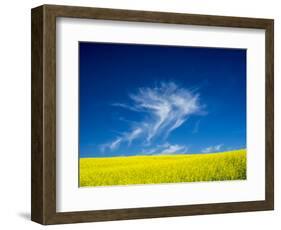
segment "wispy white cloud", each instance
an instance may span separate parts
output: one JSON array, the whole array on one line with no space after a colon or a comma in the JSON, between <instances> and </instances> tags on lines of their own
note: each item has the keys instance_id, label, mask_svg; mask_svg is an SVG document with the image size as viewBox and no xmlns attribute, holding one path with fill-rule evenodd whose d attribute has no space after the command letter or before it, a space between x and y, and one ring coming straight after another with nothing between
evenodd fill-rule
<instances>
[{"instance_id":1,"label":"wispy white cloud","mask_svg":"<svg viewBox=\"0 0 281 230\"><path fill-rule=\"evenodd\" d=\"M167 142L161 145L156 145L156 147L151 148L147 149L143 149L142 153L145 154L156 154L160 155L165 154L172 154L179 153L183 154L187 152L188 150L188 146L175 144L171 144Z\"/></svg>"},{"instance_id":2,"label":"wispy white cloud","mask_svg":"<svg viewBox=\"0 0 281 230\"><path fill-rule=\"evenodd\" d=\"M143 131L139 128L136 128L132 130L132 131L128 133L124 133L112 141L109 142L101 145L100 148L100 149L103 153L106 149L110 149L108 150L113 151L119 148L119 147L122 142L127 142L129 146L135 138L136 139L142 132Z\"/></svg>"},{"instance_id":3,"label":"wispy white cloud","mask_svg":"<svg viewBox=\"0 0 281 230\"><path fill-rule=\"evenodd\" d=\"M216 152L221 150L223 146L223 144L218 144L220 145L211 146L204 148L203 148L201 152L203 153L207 153Z\"/></svg>"},{"instance_id":4,"label":"wispy white cloud","mask_svg":"<svg viewBox=\"0 0 281 230\"><path fill-rule=\"evenodd\" d=\"M199 98L199 93L180 87L172 82L166 83L162 82L156 87L148 88L150 87L139 88L136 93L130 94L129 97L132 103L128 105L121 103L115 103L111 105L120 107L145 114L143 120L134 123L130 130L129 130L107 144L103 145L103 149L107 148L111 150L117 149L121 143L126 143L130 145L135 139L139 139L146 145L150 145L155 139L160 138L163 140L167 139L171 132L183 125L190 116L195 114L199 114L203 112L203 107L200 103ZM175 145L173 150L175 150L180 147ZM117 144L114 143L118 140Z\"/></svg>"},{"instance_id":5,"label":"wispy white cloud","mask_svg":"<svg viewBox=\"0 0 281 230\"><path fill-rule=\"evenodd\" d=\"M161 154L167 154L182 153L182 154L187 152L188 148L187 146L175 144L174 145L170 144L169 143L167 147L166 145L166 148L162 150Z\"/></svg>"},{"instance_id":6,"label":"wispy white cloud","mask_svg":"<svg viewBox=\"0 0 281 230\"><path fill-rule=\"evenodd\" d=\"M192 133L198 133L200 124L200 120L199 120L195 123Z\"/></svg>"},{"instance_id":7,"label":"wispy white cloud","mask_svg":"<svg viewBox=\"0 0 281 230\"><path fill-rule=\"evenodd\" d=\"M122 103L114 103L110 105L113 105L111 106L120 107L126 109L127 109L138 112L139 110L135 107L130 106Z\"/></svg>"},{"instance_id":8,"label":"wispy white cloud","mask_svg":"<svg viewBox=\"0 0 281 230\"><path fill-rule=\"evenodd\" d=\"M130 144L131 144L133 140L137 138L141 135L143 131L142 128L138 127L134 129L130 132L123 136L123 140L125 138L126 141Z\"/></svg>"},{"instance_id":9,"label":"wispy white cloud","mask_svg":"<svg viewBox=\"0 0 281 230\"><path fill-rule=\"evenodd\" d=\"M106 150L107 149L111 150L112 151L118 148L121 143L122 139L122 138L119 137L117 138L111 142L103 144L100 148L102 152Z\"/></svg>"}]
</instances>

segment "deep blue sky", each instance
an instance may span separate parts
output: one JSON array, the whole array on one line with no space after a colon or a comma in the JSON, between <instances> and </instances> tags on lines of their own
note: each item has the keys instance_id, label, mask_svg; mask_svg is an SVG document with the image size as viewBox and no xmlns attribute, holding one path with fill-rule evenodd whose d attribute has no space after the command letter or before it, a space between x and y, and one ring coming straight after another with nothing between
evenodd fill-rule
<instances>
[{"instance_id":1,"label":"deep blue sky","mask_svg":"<svg viewBox=\"0 0 281 230\"><path fill-rule=\"evenodd\" d=\"M188 47L127 44L95 43L79 42L79 149L80 157L104 157L126 155L180 153L190 153L213 152L246 147L246 50L236 49Z\"/></svg>"}]
</instances>

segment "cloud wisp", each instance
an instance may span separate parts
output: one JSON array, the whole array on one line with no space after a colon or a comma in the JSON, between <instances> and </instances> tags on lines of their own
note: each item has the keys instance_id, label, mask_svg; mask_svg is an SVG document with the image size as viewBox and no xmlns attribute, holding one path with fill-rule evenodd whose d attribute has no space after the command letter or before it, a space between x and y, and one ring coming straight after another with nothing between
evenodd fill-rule
<instances>
[{"instance_id":1,"label":"cloud wisp","mask_svg":"<svg viewBox=\"0 0 281 230\"><path fill-rule=\"evenodd\" d=\"M223 144L218 144L220 145L211 146L204 148L203 148L201 152L204 153L206 153L217 152L221 150L223 146Z\"/></svg>"},{"instance_id":2,"label":"cloud wisp","mask_svg":"<svg viewBox=\"0 0 281 230\"><path fill-rule=\"evenodd\" d=\"M130 104L118 103L113 103L112 106L116 106L125 109L144 114L143 119L139 121L134 121L132 127L126 132L118 136L113 140L102 145L100 149L104 150L108 149L112 151L117 149L122 143L126 143L129 145L136 139L142 141L143 145L146 146L155 145L155 141L160 139L164 142L172 132L184 124L190 116L203 113L203 106L199 100L199 93L183 88L172 82L164 83L166 82L162 82L156 87L151 87L139 88L135 94L129 94ZM179 150L184 150L178 145L170 145L166 152L171 151L177 152Z\"/></svg>"},{"instance_id":3,"label":"cloud wisp","mask_svg":"<svg viewBox=\"0 0 281 230\"><path fill-rule=\"evenodd\" d=\"M183 145L173 144L168 144L170 143L166 144L166 147L165 145L163 150L162 148L161 154L169 154L178 153L182 153L182 154L187 152L188 151L188 147Z\"/></svg>"},{"instance_id":4,"label":"cloud wisp","mask_svg":"<svg viewBox=\"0 0 281 230\"><path fill-rule=\"evenodd\" d=\"M172 154L180 153L183 154L187 152L188 150L188 146L175 144L171 144L168 142L166 142L166 143L158 145L156 145L156 147L151 148L147 149L143 149L142 153L145 154L149 155L150 154L155 154L159 155Z\"/></svg>"},{"instance_id":5,"label":"cloud wisp","mask_svg":"<svg viewBox=\"0 0 281 230\"><path fill-rule=\"evenodd\" d=\"M195 123L192 133L194 133L194 134L199 132L199 128L200 124L201 121L199 120Z\"/></svg>"}]
</instances>

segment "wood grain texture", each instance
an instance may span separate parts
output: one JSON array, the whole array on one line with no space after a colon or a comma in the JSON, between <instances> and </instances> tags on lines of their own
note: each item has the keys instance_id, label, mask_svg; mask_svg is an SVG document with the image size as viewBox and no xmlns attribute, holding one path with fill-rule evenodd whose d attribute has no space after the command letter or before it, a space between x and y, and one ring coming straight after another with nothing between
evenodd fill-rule
<instances>
[{"instance_id":1,"label":"wood grain texture","mask_svg":"<svg viewBox=\"0 0 281 230\"><path fill-rule=\"evenodd\" d=\"M266 71L265 75L266 83L265 87L266 95L265 105L266 111L266 120L265 124L266 136L265 144L266 170L266 182L265 180L266 186L266 200L271 206L272 209L274 209L274 22L272 21L266 26L266 56L265 60Z\"/></svg>"},{"instance_id":2,"label":"wood grain texture","mask_svg":"<svg viewBox=\"0 0 281 230\"><path fill-rule=\"evenodd\" d=\"M32 104L31 109L31 127L32 135L31 139L32 143L31 148L32 153L31 154L31 219L39 223L43 223L43 209L44 205L43 200L43 63L42 59L43 55L43 8L41 7L32 11L32 21L31 30L32 34L31 49L32 54L31 61L32 65L31 82L32 86L31 89L32 90L31 95Z\"/></svg>"},{"instance_id":3,"label":"wood grain texture","mask_svg":"<svg viewBox=\"0 0 281 230\"><path fill-rule=\"evenodd\" d=\"M205 214L226 213L265 210L272 210L274 206L274 93L273 69L274 63L273 19L263 19L217 16L170 13L120 10L83 7L45 5L32 9L32 156L31 160L32 166L32 191L31 220L43 224L54 224L132 219L151 218ZM56 213L56 206L56 21L56 17L64 17L142 22L179 24L209 26L215 26L262 29L266 30L266 137L266 200L260 201L191 205L124 209L95 211L69 212Z\"/></svg>"}]
</instances>

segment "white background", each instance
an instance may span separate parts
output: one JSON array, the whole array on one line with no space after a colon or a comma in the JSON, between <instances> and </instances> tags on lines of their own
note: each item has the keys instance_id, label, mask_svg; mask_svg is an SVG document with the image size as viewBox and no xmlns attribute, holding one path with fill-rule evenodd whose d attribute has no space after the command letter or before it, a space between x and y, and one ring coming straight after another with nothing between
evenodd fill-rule
<instances>
[{"instance_id":1,"label":"white background","mask_svg":"<svg viewBox=\"0 0 281 230\"><path fill-rule=\"evenodd\" d=\"M279 195L281 191L281 183L280 179L281 171L281 159L279 154L281 149L280 138L281 125L280 121L281 113L280 100L281 96L280 85L280 49L279 45L281 28L280 23L281 19L279 1L274 0L258 1L233 0L229 1L221 0L203 1L197 0L169 0L165 1L161 0L124 1L118 0L96 1L92 0L84 1L63 1L59 0L53 1L48 0L42 1L15 1L11 0L2 2L0 10L1 24L0 61L0 101L1 105L0 120L1 159L0 166L1 189L0 194L0 229L43 229L44 227L29 221L30 215L30 8L44 3L80 5L119 8L197 13L274 18L275 22L275 116L275 173L276 193L275 211L200 216L167 218L161 219L120 221L101 223L94 223L53 226L47 228L52 229L60 229L64 228L71 229L124 229L168 229L174 228L205 229L236 229L278 229L281 216L281 200Z\"/></svg>"}]
</instances>

